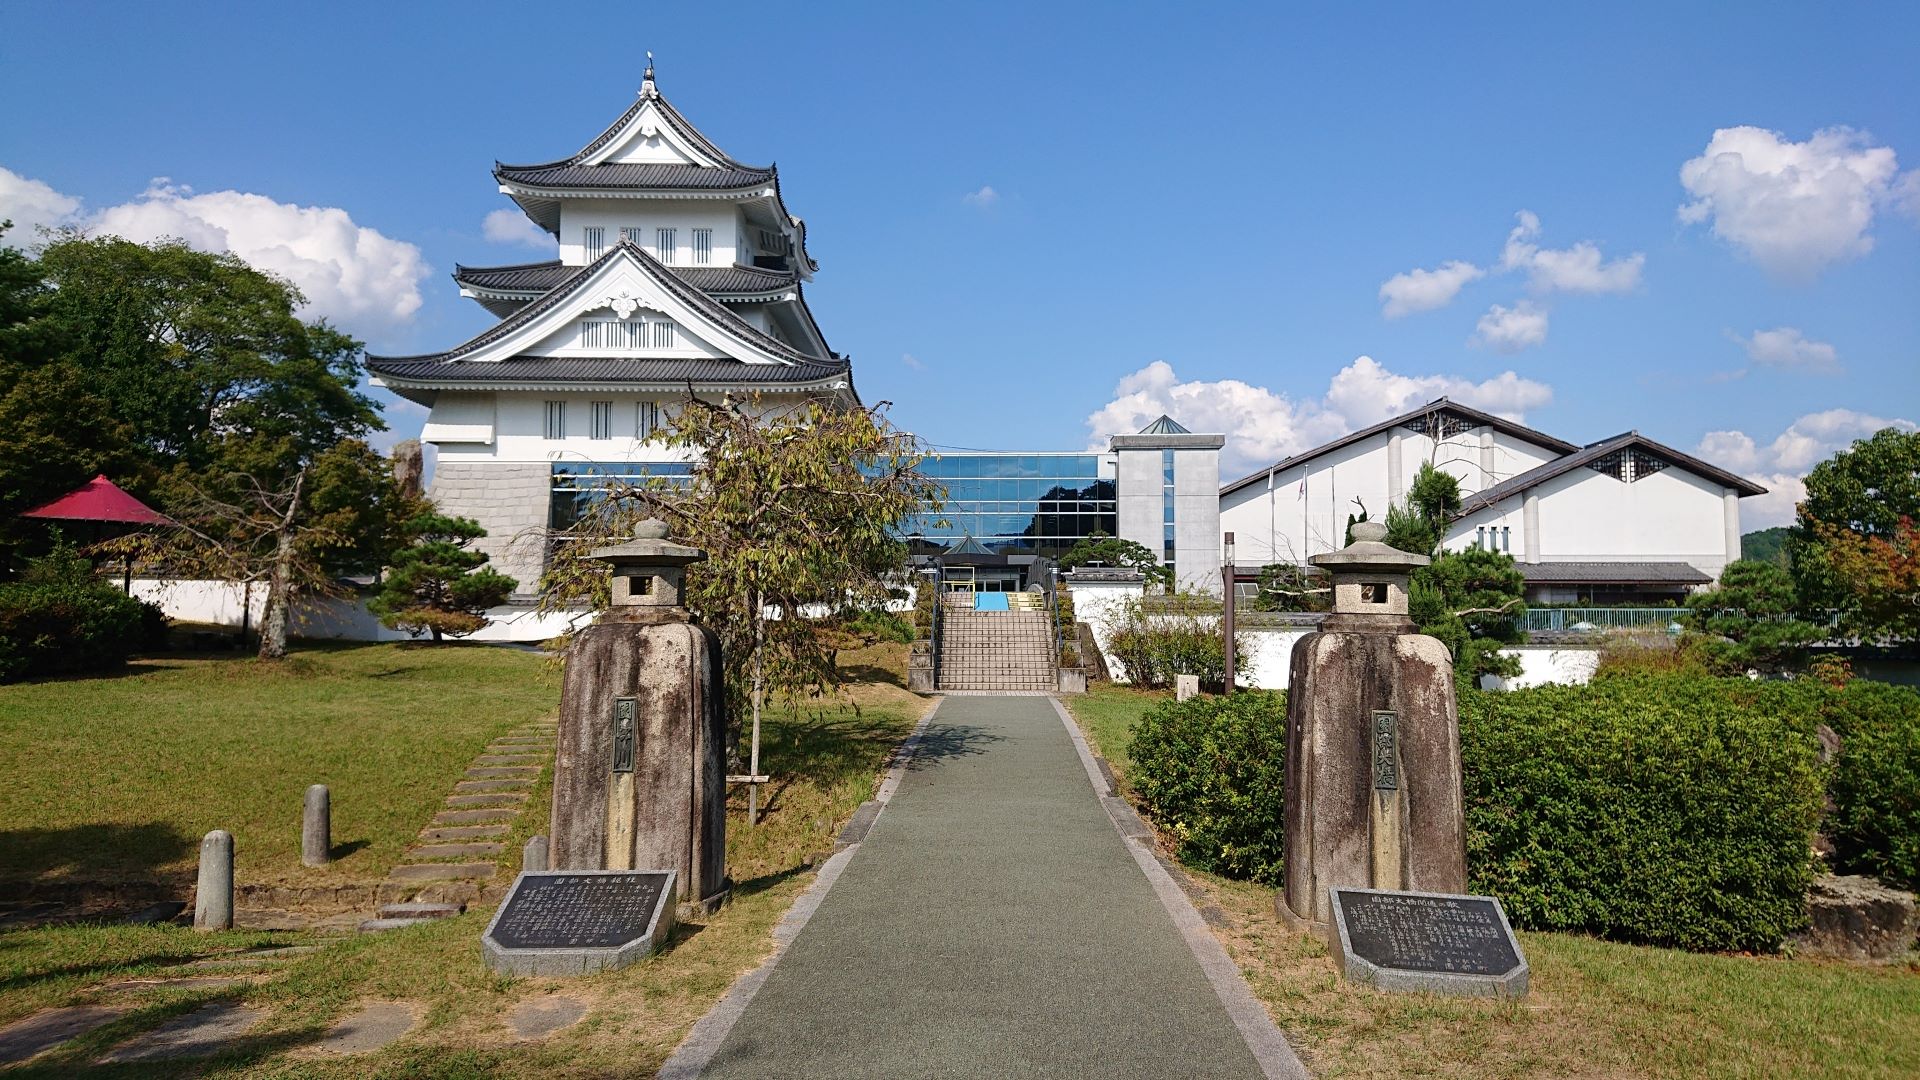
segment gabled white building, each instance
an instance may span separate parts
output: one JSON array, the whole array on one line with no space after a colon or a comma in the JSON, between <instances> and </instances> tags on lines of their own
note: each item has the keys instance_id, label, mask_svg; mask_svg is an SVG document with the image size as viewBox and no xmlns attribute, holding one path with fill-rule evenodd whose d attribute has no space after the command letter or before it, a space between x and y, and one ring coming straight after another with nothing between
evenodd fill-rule
<instances>
[{"instance_id":1,"label":"gabled white building","mask_svg":"<svg viewBox=\"0 0 1920 1080\"><path fill-rule=\"evenodd\" d=\"M1341 547L1348 515L1364 507L1371 518L1383 519L1389 506L1402 503L1422 462L1456 477L1465 503L1442 544L1449 549L1480 546L1511 553L1529 582L1528 598L1535 602L1621 603L1675 598L1716 578L1723 565L1740 557L1739 498L1765 493L1758 485L1632 432L1584 447L1444 399L1287 459L1221 487L1220 528L1236 533L1236 562L1250 574L1266 563L1303 564L1308 556Z\"/></svg>"},{"instance_id":2,"label":"gabled white building","mask_svg":"<svg viewBox=\"0 0 1920 1080\"><path fill-rule=\"evenodd\" d=\"M439 450L431 494L444 513L476 519L490 534L480 545L525 594L533 592L545 563L547 529L564 526L610 479L684 473L685 461L653 439L665 409L690 392L706 396L758 394L767 409L814 399L857 405L848 359L831 352L804 299L803 285L818 268L807 253L804 223L785 209L776 170L736 162L697 130L659 93L649 65L636 102L599 136L569 158L537 165L495 165L498 187L559 241L559 258L545 263L455 270L462 292L502 319L491 329L445 352L411 357L367 357L375 383L432 409L421 438Z\"/></svg>"}]
</instances>

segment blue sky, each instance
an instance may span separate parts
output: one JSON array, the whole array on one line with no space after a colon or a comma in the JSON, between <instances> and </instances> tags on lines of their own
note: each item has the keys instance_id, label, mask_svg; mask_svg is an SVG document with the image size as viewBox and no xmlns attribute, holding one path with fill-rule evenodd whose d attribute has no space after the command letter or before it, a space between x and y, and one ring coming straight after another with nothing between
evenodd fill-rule
<instances>
[{"instance_id":1,"label":"blue sky","mask_svg":"<svg viewBox=\"0 0 1920 1080\"><path fill-rule=\"evenodd\" d=\"M544 161L575 151L629 104L650 48L663 92L716 142L746 162L778 161L788 206L806 219L821 271L808 294L832 345L853 356L861 394L937 445L1072 449L1167 407L1191 427L1230 430L1228 471L1257 465L1444 392L1580 442L1632 428L1760 479L1780 495L1749 506L1749 523L1781 519L1808 464L1881 422L1920 420L1920 10L1909 6L1650 5L1590 11L1563 5L1286 10L1277 5L602 5L537 10L526 5L167 6L78 4L0 8L0 214L229 246L303 281L317 306L386 354L440 350L490 323L447 279L456 261L479 265L545 258L539 249L486 237L482 219L508 204L487 175L493 160ZM418 413L393 412L396 432L418 430Z\"/></svg>"}]
</instances>

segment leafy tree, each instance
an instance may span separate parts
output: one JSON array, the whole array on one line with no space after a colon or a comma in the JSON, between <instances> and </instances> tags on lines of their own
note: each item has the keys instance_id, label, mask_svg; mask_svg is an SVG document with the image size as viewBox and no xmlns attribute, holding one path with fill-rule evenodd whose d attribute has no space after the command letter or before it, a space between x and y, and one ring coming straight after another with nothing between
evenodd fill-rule
<instances>
[{"instance_id":1,"label":"leafy tree","mask_svg":"<svg viewBox=\"0 0 1920 1080\"><path fill-rule=\"evenodd\" d=\"M1916 636L1912 606L1875 603L1880 594L1860 588L1860 576L1848 573L1876 560L1860 558L1870 552L1897 554L1902 520L1920 520L1920 433L1889 427L1814 466L1806 480L1806 497L1797 509L1796 522L1786 544L1799 599L1811 611L1833 611L1843 631L1871 642L1912 641Z\"/></svg>"},{"instance_id":2,"label":"leafy tree","mask_svg":"<svg viewBox=\"0 0 1920 1080\"><path fill-rule=\"evenodd\" d=\"M487 532L473 520L428 512L410 519L404 527L412 542L396 551L381 591L367 606L386 626L416 634L427 632L437 644L445 635L464 636L486 626L485 610L503 603L517 585L515 580L486 566L488 555L470 549L472 542L485 536Z\"/></svg>"},{"instance_id":3,"label":"leafy tree","mask_svg":"<svg viewBox=\"0 0 1920 1080\"><path fill-rule=\"evenodd\" d=\"M1059 565L1064 571L1092 564L1139 571L1151 582L1168 588L1173 584L1172 568L1164 566L1152 551L1138 542L1112 536L1102 531L1096 530L1077 541L1059 560Z\"/></svg>"},{"instance_id":4,"label":"leafy tree","mask_svg":"<svg viewBox=\"0 0 1920 1080\"><path fill-rule=\"evenodd\" d=\"M894 532L903 518L939 506L939 486L917 471L924 454L913 437L890 427L883 408L840 410L818 403L777 410L764 409L758 399L710 401L689 395L659 437L667 446L691 452L692 472L685 484L662 482L614 491L565 532L541 587L543 608L553 610L586 601L604 607L609 591L606 565L586 557L593 547L627 537L640 519L661 516L675 541L703 549L709 558L688 568L687 606L720 636L726 660L726 686L737 716L749 706L757 739L760 711L771 692L796 698L837 690L842 683L834 647L802 613L817 604L838 612L882 605L905 570L908 552Z\"/></svg>"},{"instance_id":5,"label":"leafy tree","mask_svg":"<svg viewBox=\"0 0 1920 1080\"><path fill-rule=\"evenodd\" d=\"M1499 649L1526 640L1516 617L1524 612L1524 579L1510 555L1477 548L1438 553L1430 565L1414 571L1409 591L1409 613L1420 632L1440 639L1453 656L1456 679L1465 687L1478 687L1481 675L1510 676L1520 673L1518 658L1500 655Z\"/></svg>"},{"instance_id":6,"label":"leafy tree","mask_svg":"<svg viewBox=\"0 0 1920 1080\"><path fill-rule=\"evenodd\" d=\"M1739 560L1725 566L1716 588L1689 595L1680 620L1687 633L1682 646L1695 649L1712 668L1722 672L1738 672L1753 668L1770 672L1802 666L1807 646L1821 636L1821 629L1796 617L1798 602L1790 574L1774 564L1755 560Z\"/></svg>"},{"instance_id":7,"label":"leafy tree","mask_svg":"<svg viewBox=\"0 0 1920 1080\"><path fill-rule=\"evenodd\" d=\"M1821 526L1815 533L1823 548L1823 557L1840 584L1843 618L1855 631L1871 641L1920 641L1920 531L1911 517L1901 517L1889 535L1867 535L1831 526Z\"/></svg>"}]
</instances>

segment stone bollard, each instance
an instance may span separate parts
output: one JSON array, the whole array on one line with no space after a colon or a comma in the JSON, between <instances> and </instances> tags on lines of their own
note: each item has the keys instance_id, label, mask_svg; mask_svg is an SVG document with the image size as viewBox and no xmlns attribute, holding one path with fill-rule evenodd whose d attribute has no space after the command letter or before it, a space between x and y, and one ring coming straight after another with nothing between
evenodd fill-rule
<instances>
[{"instance_id":1,"label":"stone bollard","mask_svg":"<svg viewBox=\"0 0 1920 1080\"><path fill-rule=\"evenodd\" d=\"M1199 695L1199 680L1197 675L1180 674L1175 676L1176 696L1177 701L1185 701Z\"/></svg>"},{"instance_id":2,"label":"stone bollard","mask_svg":"<svg viewBox=\"0 0 1920 1080\"><path fill-rule=\"evenodd\" d=\"M544 835L534 835L525 843L521 871L544 871L548 869L548 838Z\"/></svg>"},{"instance_id":3,"label":"stone bollard","mask_svg":"<svg viewBox=\"0 0 1920 1080\"><path fill-rule=\"evenodd\" d=\"M330 822L330 791L326 785L314 784L307 789L305 795L302 837L302 861L304 865L316 867L326 865L331 861Z\"/></svg>"},{"instance_id":4,"label":"stone bollard","mask_svg":"<svg viewBox=\"0 0 1920 1080\"><path fill-rule=\"evenodd\" d=\"M224 830L213 830L205 835L201 844L195 904L194 929L201 931L231 930L233 924L233 887L234 843L232 835Z\"/></svg>"}]
</instances>

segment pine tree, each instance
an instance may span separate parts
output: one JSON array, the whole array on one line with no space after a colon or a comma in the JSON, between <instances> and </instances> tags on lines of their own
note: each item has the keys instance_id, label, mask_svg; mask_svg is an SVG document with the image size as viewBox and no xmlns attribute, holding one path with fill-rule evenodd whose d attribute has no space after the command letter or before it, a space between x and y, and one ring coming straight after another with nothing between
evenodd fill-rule
<instances>
[{"instance_id":1,"label":"pine tree","mask_svg":"<svg viewBox=\"0 0 1920 1080\"><path fill-rule=\"evenodd\" d=\"M469 548L472 542L487 534L474 520L425 512L408 521L405 529L413 542L397 551L381 591L367 606L386 626L416 634L429 632L435 642L472 633L488 624L483 612L504 602L518 582L486 566L489 556Z\"/></svg>"}]
</instances>

